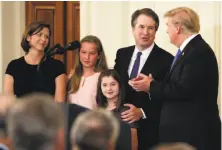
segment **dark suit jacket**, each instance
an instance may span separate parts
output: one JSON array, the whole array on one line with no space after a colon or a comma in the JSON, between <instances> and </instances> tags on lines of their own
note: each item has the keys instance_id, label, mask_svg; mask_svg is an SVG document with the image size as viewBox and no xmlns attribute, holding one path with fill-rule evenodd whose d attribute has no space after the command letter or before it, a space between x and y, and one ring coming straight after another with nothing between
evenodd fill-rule
<instances>
[{"instance_id":1,"label":"dark suit jacket","mask_svg":"<svg viewBox=\"0 0 222 150\"><path fill-rule=\"evenodd\" d=\"M64 124L65 128L65 134L64 139L65 137L64 141L65 145L65 150L71 150L70 135L70 131L72 126L74 122L78 116L80 114L86 111L88 111L90 110L86 108L75 104L67 103L58 103L58 105L60 105L64 113L65 120Z\"/></svg>"},{"instance_id":2,"label":"dark suit jacket","mask_svg":"<svg viewBox=\"0 0 222 150\"><path fill-rule=\"evenodd\" d=\"M220 136L221 132L220 129L221 125L219 117L217 102L218 86L218 68L216 58L210 46L204 41L200 35L198 35L189 42L176 62L170 73L169 73L164 82L152 81L150 89L151 98L157 99L160 98L164 99L164 103L161 114L160 127L160 138L162 142L187 142L195 146L199 150L220 150Z\"/></svg>"},{"instance_id":3,"label":"dark suit jacket","mask_svg":"<svg viewBox=\"0 0 222 150\"><path fill-rule=\"evenodd\" d=\"M161 102L159 101L151 101L148 94L144 92L137 92L131 88L128 83L129 80L128 69L135 46L129 46L131 47L122 48L117 51L116 59L115 61L116 63L114 67L120 75L121 79L123 82L125 87L126 93L126 103L131 103L137 107L143 109L146 115L147 119L140 119L139 124L140 128L138 130L139 145L139 149L146 149L151 146L157 143L158 137L158 130L160 110L161 106ZM159 80L163 80L167 72L168 71L173 59L173 56L167 52L160 48L155 44L153 49L145 63L143 69L142 67L141 73L145 74L147 75L151 73L155 79Z\"/></svg>"},{"instance_id":4,"label":"dark suit jacket","mask_svg":"<svg viewBox=\"0 0 222 150\"><path fill-rule=\"evenodd\" d=\"M119 122L120 124L120 130L119 135L116 142L116 146L115 150L131 150L132 148L131 143L132 145L131 136L131 129L128 123L126 123L120 120Z\"/></svg>"}]
</instances>

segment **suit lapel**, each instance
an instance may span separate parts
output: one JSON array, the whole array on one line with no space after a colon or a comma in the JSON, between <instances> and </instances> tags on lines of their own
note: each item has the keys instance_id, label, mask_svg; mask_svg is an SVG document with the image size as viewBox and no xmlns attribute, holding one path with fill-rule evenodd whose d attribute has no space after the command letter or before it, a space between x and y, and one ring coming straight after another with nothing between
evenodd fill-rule
<instances>
[{"instance_id":1,"label":"suit lapel","mask_svg":"<svg viewBox=\"0 0 222 150\"><path fill-rule=\"evenodd\" d=\"M150 70L153 66L156 66L154 65L156 62L158 48L159 47L155 44L152 50L145 63L141 71L141 73L147 74L145 73Z\"/></svg>"},{"instance_id":2,"label":"suit lapel","mask_svg":"<svg viewBox=\"0 0 222 150\"><path fill-rule=\"evenodd\" d=\"M171 73L179 62L183 60L183 58L185 58L187 53L185 52L187 51L183 51L178 57L172 68L171 70L170 68L170 73ZM185 49L184 48L184 50L185 50Z\"/></svg>"},{"instance_id":3,"label":"suit lapel","mask_svg":"<svg viewBox=\"0 0 222 150\"><path fill-rule=\"evenodd\" d=\"M133 54L135 47L136 46L133 46L128 49L126 54L125 55L124 65L123 68L127 68L125 71L125 76L128 77L129 80L128 69L130 64L131 58Z\"/></svg>"}]
</instances>

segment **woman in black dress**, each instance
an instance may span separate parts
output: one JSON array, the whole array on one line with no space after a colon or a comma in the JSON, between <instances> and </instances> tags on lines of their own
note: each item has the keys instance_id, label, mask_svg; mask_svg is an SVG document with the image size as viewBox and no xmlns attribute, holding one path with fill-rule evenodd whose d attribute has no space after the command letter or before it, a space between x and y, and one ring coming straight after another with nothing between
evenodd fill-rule
<instances>
[{"instance_id":1,"label":"woman in black dress","mask_svg":"<svg viewBox=\"0 0 222 150\"><path fill-rule=\"evenodd\" d=\"M64 65L61 61L53 59L54 58L49 57L42 63L40 68L38 70L37 68L41 60L44 55L46 50L48 50L50 43L50 35L51 37L50 25L40 21L36 21L28 25L24 32L21 43L21 45L26 54L19 58L11 61L8 65L5 73L4 82L4 92L20 97L27 94L34 92L40 92L47 93L52 95L56 101L64 101L66 92L66 80L65 69Z\"/></svg>"}]
</instances>

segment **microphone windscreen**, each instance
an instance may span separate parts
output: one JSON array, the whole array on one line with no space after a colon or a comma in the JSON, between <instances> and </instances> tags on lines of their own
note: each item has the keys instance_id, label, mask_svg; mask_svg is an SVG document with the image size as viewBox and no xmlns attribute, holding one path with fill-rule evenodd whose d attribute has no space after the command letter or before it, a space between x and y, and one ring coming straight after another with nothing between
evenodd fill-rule
<instances>
[{"instance_id":1,"label":"microphone windscreen","mask_svg":"<svg viewBox=\"0 0 222 150\"><path fill-rule=\"evenodd\" d=\"M69 49L70 50L80 48L80 46L81 46L79 41L74 41L70 43L69 43L67 47L65 47L65 49Z\"/></svg>"}]
</instances>

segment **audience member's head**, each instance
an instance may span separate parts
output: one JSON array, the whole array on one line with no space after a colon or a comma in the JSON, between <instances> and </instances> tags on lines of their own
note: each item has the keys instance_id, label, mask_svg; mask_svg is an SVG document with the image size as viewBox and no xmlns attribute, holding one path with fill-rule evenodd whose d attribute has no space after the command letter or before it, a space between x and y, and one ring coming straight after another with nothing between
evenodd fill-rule
<instances>
[{"instance_id":1,"label":"audience member's head","mask_svg":"<svg viewBox=\"0 0 222 150\"><path fill-rule=\"evenodd\" d=\"M14 150L55 150L58 145L57 144L58 140L58 136L63 126L63 114L59 107L57 106L52 97L47 95L41 94L31 94L20 99L15 102L9 110L7 119L8 131L9 137L12 143Z\"/></svg>"},{"instance_id":2,"label":"audience member's head","mask_svg":"<svg viewBox=\"0 0 222 150\"><path fill-rule=\"evenodd\" d=\"M11 95L3 94L4 93L0 94L0 137L4 137L6 136L5 132L6 134L5 129L5 120L7 112L7 111L12 105L15 99L15 97Z\"/></svg>"},{"instance_id":3,"label":"audience member's head","mask_svg":"<svg viewBox=\"0 0 222 150\"><path fill-rule=\"evenodd\" d=\"M71 141L74 150L110 150L115 148L116 141L119 134L119 123L117 120L110 111L106 111L102 109L98 109L98 110L83 112L85 113L80 114L74 123L72 127L71 134Z\"/></svg>"},{"instance_id":4,"label":"audience member's head","mask_svg":"<svg viewBox=\"0 0 222 150\"><path fill-rule=\"evenodd\" d=\"M195 150L197 149L192 146L186 143L181 142L177 142L175 143L166 143L160 144L152 149L153 150Z\"/></svg>"}]
</instances>

